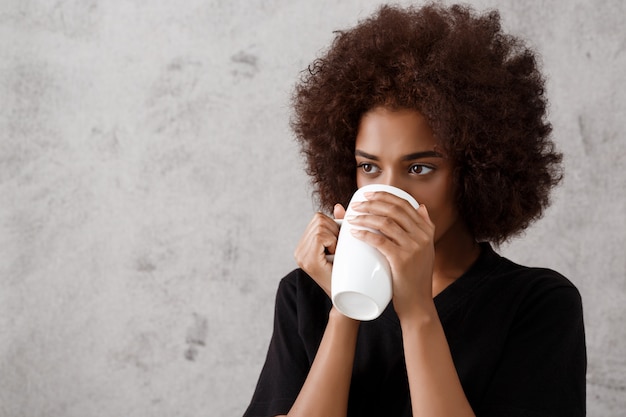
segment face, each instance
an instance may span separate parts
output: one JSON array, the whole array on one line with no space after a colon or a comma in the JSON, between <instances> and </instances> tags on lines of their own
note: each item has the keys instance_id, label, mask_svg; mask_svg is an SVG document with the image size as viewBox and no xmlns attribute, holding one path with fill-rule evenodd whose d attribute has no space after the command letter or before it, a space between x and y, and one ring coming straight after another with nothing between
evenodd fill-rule
<instances>
[{"instance_id":1,"label":"face","mask_svg":"<svg viewBox=\"0 0 626 417\"><path fill-rule=\"evenodd\" d=\"M435 226L435 242L441 241L442 237L467 232L459 215L455 202L455 192L453 184L453 168L449 160L438 149L433 133L424 116L417 111L404 109L394 111L379 107L365 114L361 119L356 140L355 154L357 169L356 178L357 186L361 187L368 184L380 183L394 186L404 190L410 194L421 204L425 205Z\"/></svg>"}]
</instances>

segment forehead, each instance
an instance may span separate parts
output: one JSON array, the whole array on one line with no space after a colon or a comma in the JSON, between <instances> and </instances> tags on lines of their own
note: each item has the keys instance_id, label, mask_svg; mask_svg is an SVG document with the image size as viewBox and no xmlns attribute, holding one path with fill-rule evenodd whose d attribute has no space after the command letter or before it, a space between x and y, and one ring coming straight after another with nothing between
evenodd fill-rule
<instances>
[{"instance_id":1,"label":"forehead","mask_svg":"<svg viewBox=\"0 0 626 417\"><path fill-rule=\"evenodd\" d=\"M360 121L356 141L356 148L370 153L381 154L404 154L433 149L437 144L432 131L425 117L417 111L408 109L392 110L380 107L364 114Z\"/></svg>"}]
</instances>

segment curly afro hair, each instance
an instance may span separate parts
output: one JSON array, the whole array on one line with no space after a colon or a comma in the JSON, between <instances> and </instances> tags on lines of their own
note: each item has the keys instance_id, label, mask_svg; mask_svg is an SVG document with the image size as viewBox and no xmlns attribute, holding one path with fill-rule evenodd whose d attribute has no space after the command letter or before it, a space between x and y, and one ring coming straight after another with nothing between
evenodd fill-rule
<instances>
[{"instance_id":1,"label":"curly afro hair","mask_svg":"<svg viewBox=\"0 0 626 417\"><path fill-rule=\"evenodd\" d=\"M517 38L502 32L499 13L495 10L479 15L469 6L454 5L447 7L434 3L420 8L392 6L383 6L373 15L350 30L338 32L329 50L311 64L296 86L293 98L294 113L291 124L304 155L321 208L330 212L335 203L347 204L356 187L355 141L360 120L364 113L379 106L395 109L405 108L419 111L427 118L438 142L453 164L458 208L476 240L501 243L525 230L531 222L539 218L549 203L550 190L561 180L561 154L556 151L550 136L552 128L546 117L547 101L542 77L533 51Z\"/></svg>"}]
</instances>

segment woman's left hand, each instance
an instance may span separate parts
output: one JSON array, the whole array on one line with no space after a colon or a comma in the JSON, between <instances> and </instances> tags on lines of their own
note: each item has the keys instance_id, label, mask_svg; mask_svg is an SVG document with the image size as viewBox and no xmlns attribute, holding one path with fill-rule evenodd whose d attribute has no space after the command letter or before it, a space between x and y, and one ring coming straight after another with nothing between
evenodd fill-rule
<instances>
[{"instance_id":1,"label":"woman's left hand","mask_svg":"<svg viewBox=\"0 0 626 417\"><path fill-rule=\"evenodd\" d=\"M388 259L393 279L393 298L394 308L400 319L410 314L413 309L423 307L425 303L432 303L432 279L434 259L434 237L435 227L429 217L426 207L422 205L416 210L408 201L386 192L366 193L367 201L353 204L351 208L359 214L346 220L356 226L366 227L380 232L380 234L365 230L353 230L354 236L378 249Z\"/></svg>"}]
</instances>

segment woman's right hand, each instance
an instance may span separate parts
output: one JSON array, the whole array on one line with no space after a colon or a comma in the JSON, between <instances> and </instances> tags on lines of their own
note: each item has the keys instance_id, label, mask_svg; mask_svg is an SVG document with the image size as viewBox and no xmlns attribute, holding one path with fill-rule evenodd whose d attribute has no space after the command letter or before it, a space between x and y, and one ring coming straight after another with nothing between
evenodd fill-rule
<instances>
[{"instance_id":1,"label":"woman's right hand","mask_svg":"<svg viewBox=\"0 0 626 417\"><path fill-rule=\"evenodd\" d=\"M322 213L316 213L305 230L295 251L294 256L299 267L315 280L316 282L326 293L330 298L331 292L331 279L332 263L327 259L326 255L335 253L339 231L339 227L335 221L331 218ZM334 208L334 215L335 219L342 219L345 215L345 209L338 203Z\"/></svg>"}]
</instances>

